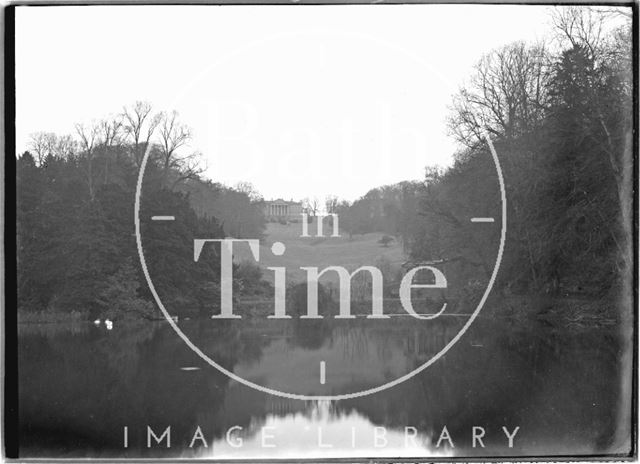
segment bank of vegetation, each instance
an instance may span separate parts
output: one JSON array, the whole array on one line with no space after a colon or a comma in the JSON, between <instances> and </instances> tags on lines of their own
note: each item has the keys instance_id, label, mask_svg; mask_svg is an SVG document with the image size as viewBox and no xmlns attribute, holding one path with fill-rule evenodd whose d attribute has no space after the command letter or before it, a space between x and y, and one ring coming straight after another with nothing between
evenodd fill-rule
<instances>
[{"instance_id":1,"label":"bank of vegetation","mask_svg":"<svg viewBox=\"0 0 640 464\"><path fill-rule=\"evenodd\" d=\"M621 306L615 295L630 294L632 259L633 90L630 17L601 8L565 7L551 14L558 35L552 44L512 43L482 56L469 80L453 98L448 128L461 146L450 169L427 168L423 180L375 188L353 203L331 197L326 200L326 211L339 214L341 227L349 235L379 232L400 242L412 262L438 262L454 267L457 287L472 290L486 284L493 268L500 231L500 188L487 138L491 139L502 165L508 201L508 234L495 292L504 296L544 295L613 302L604 312L609 315ZM75 136L41 132L33 134L29 150L17 158L17 212L18 304L23 320L52 320L87 318L153 318L159 316L138 264L133 222L134 191L144 152L150 153L143 186L141 223L149 269L162 299L181 316L207 314L219 305L219 271L214 246L207 247L198 263L193 263L193 238L260 237L266 227L259 194L248 184L228 187L202 177L198 154L189 150L190 132L175 112L155 112L148 103L137 102L115 115L86 126L78 124ZM269 289L260 280L260 269L238 268L238 284L260 295ZM180 221L151 225L151 215L175 215ZM494 226L479 226L468 220L474 216L497 218ZM544 305L520 306L520 311L545 312Z\"/></svg>"},{"instance_id":2,"label":"bank of vegetation","mask_svg":"<svg viewBox=\"0 0 640 464\"><path fill-rule=\"evenodd\" d=\"M352 204L329 198L327 204L340 214L341 223L352 234L376 231L397 236L414 262L450 262L455 268L460 287L487 283L495 261L500 229L500 189L487 138L491 138L501 164L506 185L508 227L505 250L495 289L504 296L536 296L536 301L563 298L608 301L606 314L615 313L620 306L620 294L631 294L632 251L633 93L631 41L631 18L610 10L572 7L556 9L551 16L557 35L551 43L512 43L482 56L469 80L453 98L448 128L461 146L450 169L428 168L422 182L406 182L374 189ZM470 223L470 216L493 216L497 221L493 227ZM548 303L519 304L522 310L547 311ZM578 314L575 302L570 313Z\"/></svg>"},{"instance_id":3,"label":"bank of vegetation","mask_svg":"<svg viewBox=\"0 0 640 464\"><path fill-rule=\"evenodd\" d=\"M17 159L17 290L20 319L24 321L48 321L105 318L157 318L160 314L151 303L152 299L140 269L134 233L134 195L138 173L145 153L149 148L149 157L144 179L140 219L147 265L168 307L179 308L177 316L197 315L219 303L219 270L213 246L207 247L198 263L193 262L193 237L219 238L230 235L238 237L260 237L265 226L259 199L252 197L245 186L231 188L202 179L197 153L187 150L191 135L176 113L155 112L147 102L136 102L121 113L95 122L88 126L77 125L75 137L43 132L33 134L30 149ZM178 219L165 224L151 222L152 215L173 215Z\"/></svg>"}]
</instances>

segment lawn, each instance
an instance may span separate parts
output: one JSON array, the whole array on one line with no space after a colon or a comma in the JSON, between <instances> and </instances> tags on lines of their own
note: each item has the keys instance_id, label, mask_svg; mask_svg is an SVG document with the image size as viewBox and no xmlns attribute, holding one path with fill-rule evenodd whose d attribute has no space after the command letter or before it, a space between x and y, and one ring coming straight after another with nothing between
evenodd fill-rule
<instances>
[{"instance_id":1,"label":"lawn","mask_svg":"<svg viewBox=\"0 0 640 464\"><path fill-rule=\"evenodd\" d=\"M402 245L395 240L385 247L378 243L383 234L379 233L372 233L361 235L355 235L350 239L347 233L339 237L330 237L330 228L325 225L325 237L301 237L301 224L291 224L267 223L266 239L260 243L260 264L264 270L264 279L273 282L273 273L265 268L269 267L284 266L287 270L287 279L288 283L305 281L306 272L299 268L317 266L320 270L328 266L342 266L351 271L363 265L375 265L383 257L396 269L406 260L402 249ZM253 260L247 246L240 244L234 252L237 261L248 260ZM282 256L275 256L271 251L271 245L277 241L282 242L287 248ZM323 282L337 282L337 275L333 271L322 277ZM309 235L315 235L317 225L309 224Z\"/></svg>"}]
</instances>

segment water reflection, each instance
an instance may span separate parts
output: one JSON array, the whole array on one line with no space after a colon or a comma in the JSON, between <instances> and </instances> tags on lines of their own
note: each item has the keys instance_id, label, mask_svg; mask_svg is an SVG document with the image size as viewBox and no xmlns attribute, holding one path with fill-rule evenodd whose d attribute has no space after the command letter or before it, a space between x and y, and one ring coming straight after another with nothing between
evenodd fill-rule
<instances>
[{"instance_id":1,"label":"water reflection","mask_svg":"<svg viewBox=\"0 0 640 464\"><path fill-rule=\"evenodd\" d=\"M621 419L629 406L621 392L631 383L631 364L624 356L630 352L630 338L608 328L568 332L544 326L509 325L505 322L479 318L456 346L423 373L394 388L373 395L336 402L285 400L250 389L217 372L188 349L166 323L118 324L110 331L96 325L23 325L19 331L20 447L22 456L95 457L219 457L440 456L535 455L627 453L629 446L629 422ZM179 323L182 329L219 362L243 377L268 386L316 394L362 390L419 366L456 333L462 320L448 317L438 324L418 325L398 321L391 330L374 324L324 322L317 325L247 323L242 330L193 320ZM157 445L147 448L147 425L159 434L171 425L171 447ZM263 427L274 427L276 448L261 447ZM484 428L483 446L472 446L473 426ZM243 440L243 448L234 448L226 438L230 428ZM327 362L327 385L318 382L318 361ZM375 447L376 427L385 429L387 446ZM510 431L520 427L511 449L502 427ZM434 447L445 426L451 439ZM189 447L199 426L208 446L197 440ZM406 443L406 427L415 428L416 437ZM128 426L128 447L123 446L123 429ZM333 447L318 447L318 430L322 430L322 443Z\"/></svg>"},{"instance_id":2,"label":"water reflection","mask_svg":"<svg viewBox=\"0 0 640 464\"><path fill-rule=\"evenodd\" d=\"M195 457L219 459L255 459L271 454L283 459L305 457L314 458L363 457L363 450L370 450L369 457L445 457L454 455L452 451L445 443L440 450L434 448L431 436L419 433L415 427L407 427L397 430L373 425L368 418L354 410L343 412L333 407L331 401L315 401L309 409L299 412L281 414L269 414L261 421L253 421L246 430L232 429L222 438L215 440L209 449L203 447Z\"/></svg>"},{"instance_id":3,"label":"water reflection","mask_svg":"<svg viewBox=\"0 0 640 464\"><path fill-rule=\"evenodd\" d=\"M380 386L408 373L433 357L459 330L464 321L459 318L447 318L429 326L416 324L407 317L402 320L396 319L391 326L388 321L357 320L336 322L304 321L293 325L274 323L254 326L245 323L236 330L249 334L248 339L262 338L264 342L259 357L246 360L242 359L235 365L234 372L243 378L275 390L308 395L334 395L356 392ZM326 384L320 384L320 362L326 363ZM207 338L220 335L208 334Z\"/></svg>"}]
</instances>

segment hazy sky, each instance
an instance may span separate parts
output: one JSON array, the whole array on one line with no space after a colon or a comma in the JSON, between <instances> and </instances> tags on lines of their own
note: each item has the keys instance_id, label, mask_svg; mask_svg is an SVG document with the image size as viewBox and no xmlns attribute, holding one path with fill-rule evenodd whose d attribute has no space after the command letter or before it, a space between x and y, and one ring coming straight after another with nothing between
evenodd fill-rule
<instances>
[{"instance_id":1,"label":"hazy sky","mask_svg":"<svg viewBox=\"0 0 640 464\"><path fill-rule=\"evenodd\" d=\"M30 132L72 133L75 122L88 122L122 110L123 105L146 99L158 110L177 110L195 134L190 149L202 152L208 178L231 185L239 181L251 181L266 198L299 198L334 194L351 200L380 185L422 177L425 165L448 164L456 146L447 134L445 122L452 93L469 76L472 65L487 51L516 40L535 41L549 36L548 6L453 5L293 6L158 6L18 7L16 29L17 151L26 149Z\"/></svg>"}]
</instances>

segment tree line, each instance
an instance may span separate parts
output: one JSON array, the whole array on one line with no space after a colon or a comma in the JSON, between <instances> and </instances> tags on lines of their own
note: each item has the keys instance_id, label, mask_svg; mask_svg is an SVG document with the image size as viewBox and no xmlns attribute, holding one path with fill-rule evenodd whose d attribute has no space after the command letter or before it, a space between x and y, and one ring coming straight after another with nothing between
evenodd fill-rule
<instances>
[{"instance_id":1,"label":"tree line","mask_svg":"<svg viewBox=\"0 0 640 464\"><path fill-rule=\"evenodd\" d=\"M330 196L323 205L327 213L339 213L341 228L352 236L375 231L397 237L411 261L455 265L459 288L475 288L488 281L496 256L501 202L496 171L485 137L490 137L500 160L506 184L508 233L497 290L514 293L576 293L602 295L628 284L631 268L633 91L630 16L600 8L558 7L551 17L557 35L552 43L512 43L488 53L479 60L471 76L452 99L448 129L461 146L450 168L427 167L422 180L374 188L352 203ZM232 188L203 178L198 152L189 150L191 131L174 112L154 112L149 103L137 102L116 115L88 125L76 125L76 136L34 133L29 149L17 159L17 214L18 306L23 311L74 312L90 317L113 314L152 317L151 296L139 270L133 226L133 199L138 171L147 148L151 151L143 187L141 223L147 264L165 303L185 314L209 313L219 302L219 274L212 246L198 263L192 263L193 237L261 237L265 227L260 195L247 183ZM170 224L150 224L149 217L170 213L182 218ZM479 226L468 221L471 216L496 217L495 226ZM319 199L304 201L313 215L322 208Z\"/></svg>"},{"instance_id":2,"label":"tree line","mask_svg":"<svg viewBox=\"0 0 640 464\"><path fill-rule=\"evenodd\" d=\"M469 216L492 216L500 218L498 181L486 138L490 137L499 156L506 183L508 234L497 288L511 293L604 294L629 283L632 266L632 203L633 141L631 19L624 11L577 7L557 7L550 16L556 34L552 43L512 43L488 53L479 60L471 76L453 98L448 121L449 132L461 146L450 169L428 168L422 181L375 188L353 203L327 198L327 208L340 213L341 224L350 233L382 232L399 238L413 261L456 262L462 286L487 281L496 256L500 227L482 228L468 221Z\"/></svg>"},{"instance_id":3,"label":"tree line","mask_svg":"<svg viewBox=\"0 0 640 464\"><path fill-rule=\"evenodd\" d=\"M249 195L247 184L232 188L203 179L199 153L188 150L192 131L180 121L177 112L154 112L149 103L137 102L118 114L87 125L77 124L75 136L40 132L31 135L29 150L17 158L17 291L19 311L47 319L58 313L73 314L82 319L89 317L157 317L161 314L151 306L151 295L144 281L138 261L134 232L133 203L137 177L145 152L149 148L149 159L145 173L140 215L144 249L149 270L167 307L175 309L177 315L208 313L219 303L219 272L214 247L208 248L198 263L193 263L192 242L195 237L219 238L229 236L256 238L262 235L265 222L258 199ZM151 223L150 216L173 214L180 219L167 224Z\"/></svg>"}]
</instances>

